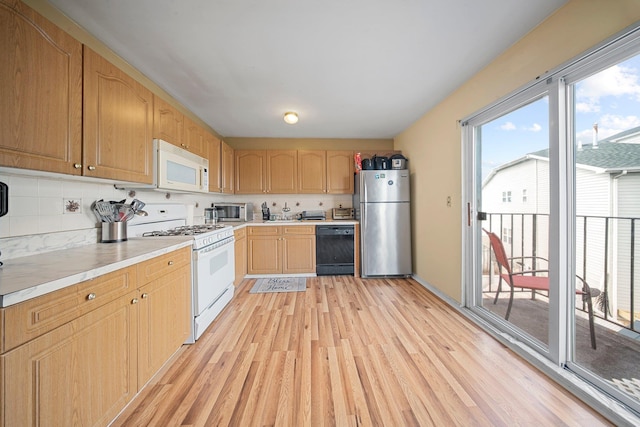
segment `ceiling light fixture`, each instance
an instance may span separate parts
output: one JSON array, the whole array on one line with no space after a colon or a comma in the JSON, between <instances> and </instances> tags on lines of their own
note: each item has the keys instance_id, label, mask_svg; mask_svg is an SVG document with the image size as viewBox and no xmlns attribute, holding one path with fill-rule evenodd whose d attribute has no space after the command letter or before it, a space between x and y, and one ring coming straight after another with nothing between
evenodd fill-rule
<instances>
[{"instance_id":1,"label":"ceiling light fixture","mask_svg":"<svg viewBox=\"0 0 640 427\"><path fill-rule=\"evenodd\" d=\"M298 122L298 114L295 112L293 112L289 111L291 112L286 112L284 115L284 121L289 124L294 124Z\"/></svg>"}]
</instances>

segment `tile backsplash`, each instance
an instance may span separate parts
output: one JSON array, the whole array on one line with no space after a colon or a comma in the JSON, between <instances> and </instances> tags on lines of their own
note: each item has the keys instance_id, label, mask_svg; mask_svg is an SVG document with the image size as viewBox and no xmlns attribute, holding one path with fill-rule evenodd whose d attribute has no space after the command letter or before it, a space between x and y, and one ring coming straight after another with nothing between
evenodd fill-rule
<instances>
[{"instance_id":1,"label":"tile backsplash","mask_svg":"<svg viewBox=\"0 0 640 427\"><path fill-rule=\"evenodd\" d=\"M100 199L109 200L132 200L128 190L118 189L108 183L24 174L21 170L18 174L2 171L0 175L0 181L9 185L9 207L8 214L0 219L0 242L1 260L57 249L61 249L50 242L63 242L68 239L67 246L74 243L78 245L97 242L97 231L99 224L91 208L93 202ZM353 198L349 195L235 195L166 193L152 190L135 190L135 198L148 204L157 203L179 203L194 206L194 223L204 223L204 209L216 201L233 202L253 202L256 218L260 218L260 206L265 201L273 213L280 212L286 203L293 213L309 210L325 210L330 218L329 210L334 207L351 207ZM31 243L26 244L25 237L30 237Z\"/></svg>"}]
</instances>

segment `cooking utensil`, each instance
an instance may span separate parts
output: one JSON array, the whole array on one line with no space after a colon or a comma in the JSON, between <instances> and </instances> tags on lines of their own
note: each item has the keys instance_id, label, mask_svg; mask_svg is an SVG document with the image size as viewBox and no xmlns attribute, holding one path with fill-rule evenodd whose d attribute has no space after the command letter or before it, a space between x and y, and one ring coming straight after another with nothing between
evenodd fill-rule
<instances>
[{"instance_id":1,"label":"cooking utensil","mask_svg":"<svg viewBox=\"0 0 640 427\"><path fill-rule=\"evenodd\" d=\"M95 202L94 203L94 207L95 211L99 213L102 218L102 222L115 222L114 211L113 207L111 203L100 200Z\"/></svg>"}]
</instances>

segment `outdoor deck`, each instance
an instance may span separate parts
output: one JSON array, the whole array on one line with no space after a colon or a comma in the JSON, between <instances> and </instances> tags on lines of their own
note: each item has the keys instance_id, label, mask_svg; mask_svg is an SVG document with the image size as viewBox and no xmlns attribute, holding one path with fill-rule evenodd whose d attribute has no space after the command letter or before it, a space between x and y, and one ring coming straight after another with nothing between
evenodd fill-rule
<instances>
[{"instance_id":1,"label":"outdoor deck","mask_svg":"<svg viewBox=\"0 0 640 427\"><path fill-rule=\"evenodd\" d=\"M640 399L640 345L640 334L595 317L595 328L597 349L593 349L590 342L588 320L586 313L576 310L576 362L580 365L614 384L626 392ZM532 301L530 292L516 292L509 322L523 330L543 343L548 344L548 299L542 295L536 295L536 299ZM503 292L495 305L493 304L494 292L485 292L483 300L483 306L500 317L504 317L509 300L508 292Z\"/></svg>"}]
</instances>

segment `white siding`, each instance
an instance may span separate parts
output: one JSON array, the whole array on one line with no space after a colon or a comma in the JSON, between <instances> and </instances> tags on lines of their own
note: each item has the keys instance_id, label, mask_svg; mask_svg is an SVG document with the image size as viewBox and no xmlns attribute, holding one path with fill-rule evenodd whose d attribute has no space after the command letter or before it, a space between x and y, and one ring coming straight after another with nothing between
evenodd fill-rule
<instances>
[{"instance_id":1,"label":"white siding","mask_svg":"<svg viewBox=\"0 0 640 427\"><path fill-rule=\"evenodd\" d=\"M622 219L615 221L615 235L612 244L615 249L612 262L616 267L612 273L612 281L614 285L612 298L615 303L612 308L627 311L631 309L630 299L631 279L631 220L626 218L639 218L635 221L634 240L635 261L634 266L634 313L640 312L640 182L640 174L632 173L618 178L614 181L617 205L614 215Z\"/></svg>"},{"instance_id":2,"label":"white siding","mask_svg":"<svg viewBox=\"0 0 640 427\"><path fill-rule=\"evenodd\" d=\"M611 201L610 174L597 174L591 171L577 168L576 173L576 214L587 216L610 216L612 212L611 205Z\"/></svg>"}]
</instances>

